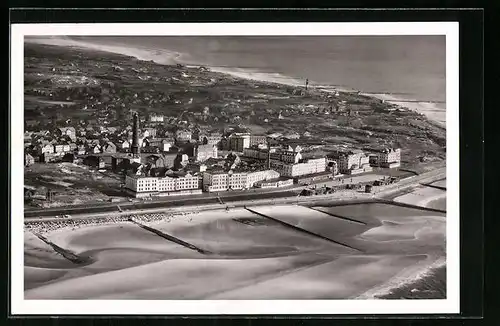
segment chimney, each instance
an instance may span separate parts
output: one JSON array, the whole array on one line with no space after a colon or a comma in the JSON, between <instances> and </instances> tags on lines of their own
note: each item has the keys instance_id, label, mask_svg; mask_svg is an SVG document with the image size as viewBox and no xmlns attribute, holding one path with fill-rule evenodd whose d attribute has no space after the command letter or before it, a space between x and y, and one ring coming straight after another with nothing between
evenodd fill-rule
<instances>
[{"instance_id":1,"label":"chimney","mask_svg":"<svg viewBox=\"0 0 500 326\"><path fill-rule=\"evenodd\" d=\"M136 113L134 113L133 118L133 136L131 148L132 153L136 158L139 154L139 123L138 114Z\"/></svg>"}]
</instances>

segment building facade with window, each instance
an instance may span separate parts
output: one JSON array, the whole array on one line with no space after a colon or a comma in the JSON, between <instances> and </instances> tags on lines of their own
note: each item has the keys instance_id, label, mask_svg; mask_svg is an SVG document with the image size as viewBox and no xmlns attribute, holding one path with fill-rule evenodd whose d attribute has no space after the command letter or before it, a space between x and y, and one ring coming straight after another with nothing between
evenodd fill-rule
<instances>
[{"instance_id":1,"label":"building facade with window","mask_svg":"<svg viewBox=\"0 0 500 326\"><path fill-rule=\"evenodd\" d=\"M293 177L322 172L326 171L326 158L311 158L313 159L304 160L298 163L289 163L275 160L271 161L271 167L280 173L281 176L289 177Z\"/></svg>"},{"instance_id":2,"label":"building facade with window","mask_svg":"<svg viewBox=\"0 0 500 326\"><path fill-rule=\"evenodd\" d=\"M378 162L379 166L386 168L393 168L400 167L401 159L401 151L399 148L393 149L394 148L390 148L382 150L382 152L378 154Z\"/></svg>"},{"instance_id":3,"label":"building facade with window","mask_svg":"<svg viewBox=\"0 0 500 326\"><path fill-rule=\"evenodd\" d=\"M176 175L160 177L152 177L136 175L126 175L125 186L128 193L137 198L152 196L164 196L180 194L197 194L201 193L199 176L189 174L182 175Z\"/></svg>"},{"instance_id":4,"label":"building facade with window","mask_svg":"<svg viewBox=\"0 0 500 326\"><path fill-rule=\"evenodd\" d=\"M260 181L279 178L279 173L273 170L261 170L263 171L247 172L240 172L208 171L203 173L203 189L208 192L248 189L254 187L255 184Z\"/></svg>"}]
</instances>

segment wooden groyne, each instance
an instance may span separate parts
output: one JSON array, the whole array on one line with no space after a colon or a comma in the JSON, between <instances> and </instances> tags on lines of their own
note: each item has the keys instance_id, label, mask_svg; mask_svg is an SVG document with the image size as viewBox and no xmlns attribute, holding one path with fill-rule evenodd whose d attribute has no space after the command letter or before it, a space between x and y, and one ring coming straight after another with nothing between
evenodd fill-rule
<instances>
[{"instance_id":1,"label":"wooden groyne","mask_svg":"<svg viewBox=\"0 0 500 326\"><path fill-rule=\"evenodd\" d=\"M427 183L421 183L422 186L430 187L433 188L445 191L447 190L447 188L442 186L439 186Z\"/></svg>"},{"instance_id":2,"label":"wooden groyne","mask_svg":"<svg viewBox=\"0 0 500 326\"><path fill-rule=\"evenodd\" d=\"M320 209L312 207L306 207L312 210L326 214L331 216L334 217L351 222L363 225L367 225L366 223L355 219L337 214L332 213L327 211L324 211Z\"/></svg>"},{"instance_id":3,"label":"wooden groyne","mask_svg":"<svg viewBox=\"0 0 500 326\"><path fill-rule=\"evenodd\" d=\"M295 230L327 241L335 244L360 252L360 250L351 246L326 237L321 235L304 229L285 222L278 219L273 218L267 215L260 213L245 206L245 209L250 212L256 215L260 216L278 223L282 225Z\"/></svg>"},{"instance_id":4,"label":"wooden groyne","mask_svg":"<svg viewBox=\"0 0 500 326\"><path fill-rule=\"evenodd\" d=\"M198 252L202 254L209 254L212 253L208 251L200 248L190 243L184 241L180 239L153 228L145 225L133 220L134 219L129 219L129 221L148 231L153 233L161 237L170 241L178 244L187 248Z\"/></svg>"},{"instance_id":5,"label":"wooden groyne","mask_svg":"<svg viewBox=\"0 0 500 326\"><path fill-rule=\"evenodd\" d=\"M446 210L444 210L432 208L420 206L404 203L387 200L381 200L383 199L377 201L380 203L398 206L402 207L415 209L427 211L442 213L446 214Z\"/></svg>"},{"instance_id":6,"label":"wooden groyne","mask_svg":"<svg viewBox=\"0 0 500 326\"><path fill-rule=\"evenodd\" d=\"M84 258L74 253L55 244L40 234L36 233L34 233L38 238L53 248L57 253L62 255L63 257L72 262L76 264L82 264L87 262L89 258Z\"/></svg>"}]
</instances>

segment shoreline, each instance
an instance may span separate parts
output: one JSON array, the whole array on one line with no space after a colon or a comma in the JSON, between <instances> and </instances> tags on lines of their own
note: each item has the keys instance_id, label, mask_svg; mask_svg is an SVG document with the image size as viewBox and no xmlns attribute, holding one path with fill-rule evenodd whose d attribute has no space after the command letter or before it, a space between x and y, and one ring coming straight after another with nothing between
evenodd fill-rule
<instances>
[{"instance_id":1,"label":"shoreline","mask_svg":"<svg viewBox=\"0 0 500 326\"><path fill-rule=\"evenodd\" d=\"M351 299L359 300L366 299L382 299L381 297L389 295L395 290L415 283L431 275L433 271L446 266L446 258L442 256L423 266L419 266L423 263L418 263L415 265L407 267L386 282L367 291Z\"/></svg>"},{"instance_id":2,"label":"shoreline","mask_svg":"<svg viewBox=\"0 0 500 326\"><path fill-rule=\"evenodd\" d=\"M134 57L139 60L148 61L152 61L158 64L167 65L183 64L189 67L195 67L204 66L210 69L210 71L227 75L237 78L296 87L304 86L304 81L278 73L260 71L247 68L229 67L221 67L210 65L195 64L182 60L182 57L188 55L182 53L163 49L153 49L100 44L66 38L57 37L55 38L31 39L25 39L25 43L33 43L50 45L64 47L76 47L80 48L124 55ZM387 101L397 106L423 114L436 125L446 129L446 108L441 109L435 104L425 101L405 102L415 100L410 98L397 97L389 93L372 93L341 86L333 85L327 85L310 81L310 87L323 92L331 92L335 91L351 93L358 93L361 95Z\"/></svg>"}]
</instances>

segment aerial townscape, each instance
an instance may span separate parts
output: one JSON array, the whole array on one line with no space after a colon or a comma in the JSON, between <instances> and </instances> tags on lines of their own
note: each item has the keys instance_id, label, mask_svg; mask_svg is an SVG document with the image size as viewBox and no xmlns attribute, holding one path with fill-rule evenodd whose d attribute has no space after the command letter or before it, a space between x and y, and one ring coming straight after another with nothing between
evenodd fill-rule
<instances>
[{"instance_id":1,"label":"aerial townscape","mask_svg":"<svg viewBox=\"0 0 500 326\"><path fill-rule=\"evenodd\" d=\"M216 72L204 66L164 65L127 56L84 49L25 43L24 83L25 83L24 116L25 295L30 298L346 298L360 295L411 265L428 266L442 262L444 243L434 232L426 240L431 252L406 244L389 249L382 244L386 236L371 231L383 227L391 232L405 226L374 221L380 206L394 206L395 210L411 210L409 216L443 215L446 212L433 206L395 199L425 196L418 193L434 190L432 201L442 200L446 188L438 183L445 181L446 129L416 111L360 93L312 86L305 80L303 87L239 78ZM341 290L315 294L307 290L302 294L289 290L265 292L265 284L256 282L255 291L236 279L227 281L235 286L217 290L207 281L207 293L199 290L200 285L176 291L163 284L164 291L151 292L149 296L137 290L97 294L98 290L84 290L77 281L82 276L97 277L99 268L105 269L110 278L114 271L145 263L176 260L161 256L128 266L90 268L101 259L99 243L114 238L118 257L129 260L119 235L109 235L103 225L132 228L126 237L130 240L138 231L155 234L193 253L168 254L195 260L193 255L231 257L241 251L255 259L279 254L290 243L312 249L313 245L290 237L283 244L268 244L267 240L289 236L269 231L254 241L259 246L235 244L246 232L217 220L217 226L187 231L198 220L201 226L226 214L243 229L267 223L287 224L290 228L303 228L339 247L338 255L355 256L357 251L374 254L378 262L369 260L375 270L377 264L390 266L389 271ZM274 216L271 208L282 207L278 215L302 214L304 219L345 215L346 230L338 220L332 228L332 237L320 233L330 227L324 224L307 229L307 223ZM94 240L87 247L54 231L99 227ZM351 213L331 206L342 201L352 205L358 200L364 208L350 218L358 219L359 229L347 219ZM65 272L42 275L29 266L59 268ZM416 222L408 222L412 231L404 231L395 238L399 240L413 238ZM42 245L54 251L41 257L31 251ZM159 228L158 223L181 223L178 229ZM281 264L306 265L319 263L310 257L299 262ZM248 268L254 270L271 268L263 262ZM86 271L72 274L66 263ZM126 282L138 277L141 271L130 272ZM434 220L425 225L436 225L435 230L445 227ZM188 273L185 266L171 273ZM90 232L81 236L87 239L94 239ZM364 242L355 235L366 234ZM140 245L143 251L149 240Z\"/></svg>"}]
</instances>

